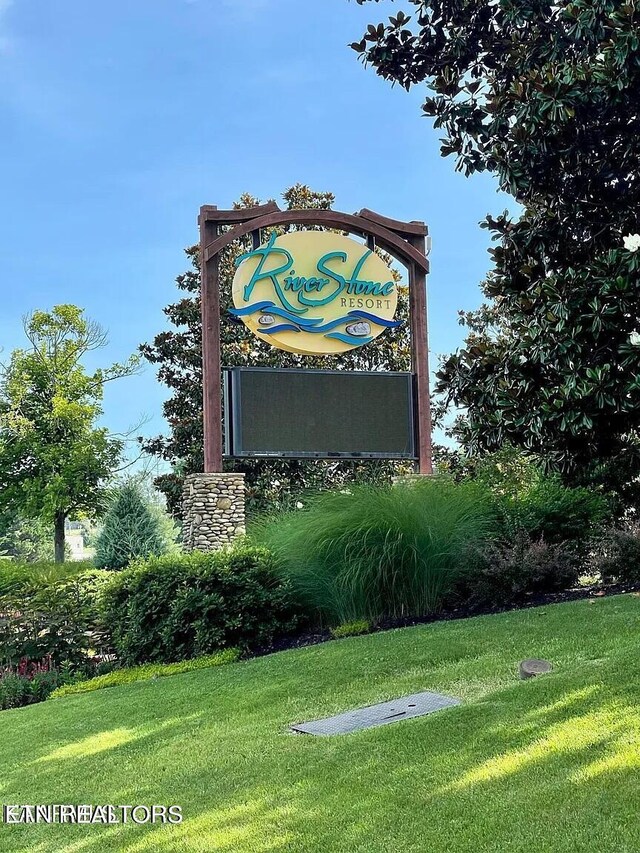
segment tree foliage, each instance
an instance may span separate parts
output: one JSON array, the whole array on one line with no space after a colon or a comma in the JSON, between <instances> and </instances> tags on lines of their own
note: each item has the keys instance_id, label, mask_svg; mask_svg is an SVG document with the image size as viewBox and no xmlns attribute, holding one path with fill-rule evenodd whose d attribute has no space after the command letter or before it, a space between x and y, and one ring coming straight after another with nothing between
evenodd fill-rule
<instances>
[{"instance_id":1,"label":"tree foliage","mask_svg":"<svg viewBox=\"0 0 640 853\"><path fill-rule=\"evenodd\" d=\"M29 518L9 512L2 512L0 516L0 558L9 557L21 563L48 562L53 561L54 557L53 529L51 524L36 518Z\"/></svg>"},{"instance_id":2,"label":"tree foliage","mask_svg":"<svg viewBox=\"0 0 640 853\"><path fill-rule=\"evenodd\" d=\"M165 539L160 517L144 501L139 487L134 482L125 484L117 491L105 516L102 528L96 540L95 564L98 568L115 569L123 569L134 559L162 555L165 549Z\"/></svg>"},{"instance_id":3,"label":"tree foliage","mask_svg":"<svg viewBox=\"0 0 640 853\"><path fill-rule=\"evenodd\" d=\"M151 344L143 344L140 349L146 359L159 366L158 377L173 392L163 409L170 428L170 435L158 437L144 443L147 451L168 461L174 466L174 473L158 477L156 482L167 498L170 511L179 516L183 478L185 474L203 471L202 390L199 252L196 245L185 250L193 267L177 278L178 289L190 294L165 309L165 313L174 329L158 334ZM233 320L227 309L231 307L231 285L235 271L234 261L240 254L251 250L251 236L234 243L223 251L220 260L221 294L221 334L222 364L231 366L314 367L371 370L407 370L410 364L410 346L408 325L378 338L374 343L335 357L312 357L282 352L255 337L244 325ZM249 509L292 505L302 490L341 483L358 476L371 478L386 477L398 467L396 463L380 462L320 461L255 459L224 462L227 469L245 472ZM334 199L331 193L315 192L298 183L282 194L288 209L330 209ZM406 293L400 289L397 316L407 321L408 303ZM261 201L245 193L236 204L236 208L252 207Z\"/></svg>"},{"instance_id":4,"label":"tree foliage","mask_svg":"<svg viewBox=\"0 0 640 853\"><path fill-rule=\"evenodd\" d=\"M478 311L460 315L469 332L464 347L445 361L438 377L447 402L466 408L454 429L469 451L481 452L499 447L506 439L544 456L550 464L582 480L629 481L639 470L640 354L636 333L640 303L638 216L640 191L637 168L640 156L640 11L632 0L407 0L406 11L397 11L386 24L370 25L363 39L352 46L384 78L407 88L426 83L427 95L422 109L444 133L441 152L456 157L456 168L466 174L487 170L497 175L499 185L523 206L521 217L488 216L483 224L497 244L491 251L494 266L482 287L488 302Z\"/></svg>"},{"instance_id":5,"label":"tree foliage","mask_svg":"<svg viewBox=\"0 0 640 853\"><path fill-rule=\"evenodd\" d=\"M64 523L70 513L93 515L101 509L104 485L121 458L122 442L110 436L106 428L97 428L94 423L102 413L101 403L104 383L134 372L138 366L136 357L126 363L88 373L81 362L86 354L106 345L105 333L96 323L85 318L83 310L73 305L57 305L51 312L37 311L25 319L24 328L29 344L28 348L15 350L2 374L0 384L0 510L53 523L55 528L56 561L64 560Z\"/></svg>"}]
</instances>

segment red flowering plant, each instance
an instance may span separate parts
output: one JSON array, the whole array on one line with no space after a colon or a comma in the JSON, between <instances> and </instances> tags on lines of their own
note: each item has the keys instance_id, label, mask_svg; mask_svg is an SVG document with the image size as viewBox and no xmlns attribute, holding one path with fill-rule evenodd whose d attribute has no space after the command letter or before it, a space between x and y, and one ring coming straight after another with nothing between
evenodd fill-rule
<instances>
[{"instance_id":1,"label":"red flowering plant","mask_svg":"<svg viewBox=\"0 0 640 853\"><path fill-rule=\"evenodd\" d=\"M59 685L94 675L110 650L105 644L100 628L98 601L100 588L109 575L81 565L66 564L59 566L41 564L25 565L11 564L0 567L0 709L13 708L43 700Z\"/></svg>"},{"instance_id":2,"label":"red flowering plant","mask_svg":"<svg viewBox=\"0 0 640 853\"><path fill-rule=\"evenodd\" d=\"M8 675L14 675L31 681L37 675L50 672L54 669L51 655L49 654L39 660L33 660L25 656L21 657L17 664L8 663L0 667L0 679Z\"/></svg>"},{"instance_id":3,"label":"red flowering plant","mask_svg":"<svg viewBox=\"0 0 640 853\"><path fill-rule=\"evenodd\" d=\"M41 659L31 659L25 656L21 657L16 664L6 663L0 666L0 709L6 709L19 707L44 700L56 687L73 680L67 668L60 670L55 669L51 655L47 655Z\"/></svg>"}]
</instances>

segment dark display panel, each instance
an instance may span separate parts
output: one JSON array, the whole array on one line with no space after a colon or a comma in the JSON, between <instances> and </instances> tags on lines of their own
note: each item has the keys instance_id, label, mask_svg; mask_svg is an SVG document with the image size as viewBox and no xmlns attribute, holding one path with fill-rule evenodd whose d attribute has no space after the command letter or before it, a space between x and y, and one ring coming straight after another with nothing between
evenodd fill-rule
<instances>
[{"instance_id":1,"label":"dark display panel","mask_svg":"<svg viewBox=\"0 0 640 853\"><path fill-rule=\"evenodd\" d=\"M413 377L407 373L269 369L251 368L230 368L225 370L225 400L226 454L232 456L349 457L414 458Z\"/></svg>"}]
</instances>

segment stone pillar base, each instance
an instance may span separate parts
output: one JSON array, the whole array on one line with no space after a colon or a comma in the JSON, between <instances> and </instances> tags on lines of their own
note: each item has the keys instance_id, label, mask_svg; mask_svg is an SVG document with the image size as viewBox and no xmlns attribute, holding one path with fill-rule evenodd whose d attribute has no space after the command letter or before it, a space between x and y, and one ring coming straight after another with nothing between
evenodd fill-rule
<instances>
[{"instance_id":1,"label":"stone pillar base","mask_svg":"<svg viewBox=\"0 0 640 853\"><path fill-rule=\"evenodd\" d=\"M239 536L245 533L245 498L244 473L214 473L212 474L191 474L186 477L183 494L183 523L182 542L185 550L214 551L226 546Z\"/></svg>"}]
</instances>

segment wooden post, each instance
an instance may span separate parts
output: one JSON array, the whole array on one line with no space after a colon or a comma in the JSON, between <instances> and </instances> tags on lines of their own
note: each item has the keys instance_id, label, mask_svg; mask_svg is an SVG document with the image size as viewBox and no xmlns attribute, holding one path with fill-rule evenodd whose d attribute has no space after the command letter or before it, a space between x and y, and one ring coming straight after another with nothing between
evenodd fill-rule
<instances>
[{"instance_id":1,"label":"wooden post","mask_svg":"<svg viewBox=\"0 0 640 853\"><path fill-rule=\"evenodd\" d=\"M219 261L218 254L205 261L205 247L218 236L219 230L216 222L208 221L205 212L205 208L201 208L199 220L200 234L201 290L203 400L204 462L204 473L222 473L222 421L221 386ZM211 206L207 206L207 210L211 210Z\"/></svg>"},{"instance_id":2,"label":"wooden post","mask_svg":"<svg viewBox=\"0 0 640 853\"><path fill-rule=\"evenodd\" d=\"M416 421L418 468L420 474L433 474L431 434L432 430L430 397L426 277L426 273L413 262L409 267L409 294L411 333L412 369L415 376L416 394ZM424 235L412 236L408 238L411 245L425 255L426 241Z\"/></svg>"}]
</instances>

